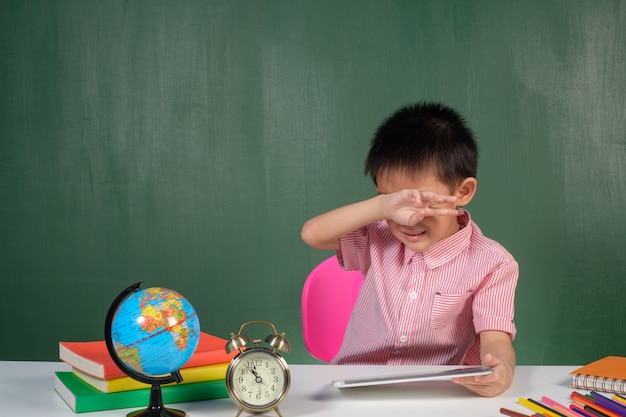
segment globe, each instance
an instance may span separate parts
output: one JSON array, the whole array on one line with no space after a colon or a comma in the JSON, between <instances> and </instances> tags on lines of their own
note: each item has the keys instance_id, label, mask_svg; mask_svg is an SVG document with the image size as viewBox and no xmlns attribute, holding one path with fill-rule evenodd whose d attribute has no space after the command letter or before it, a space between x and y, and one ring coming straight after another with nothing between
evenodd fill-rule
<instances>
[{"instance_id":1,"label":"globe","mask_svg":"<svg viewBox=\"0 0 626 417\"><path fill-rule=\"evenodd\" d=\"M182 411L165 409L162 405L160 385L169 383L182 381L179 371L189 360L198 346L200 335L200 326L196 311L186 298L174 290L161 287L140 288L140 281L121 292L110 306L105 323L105 340L111 357L121 370L136 380L152 385L150 405L146 412L131 415L148 415L155 416L186 415Z\"/></svg>"}]
</instances>

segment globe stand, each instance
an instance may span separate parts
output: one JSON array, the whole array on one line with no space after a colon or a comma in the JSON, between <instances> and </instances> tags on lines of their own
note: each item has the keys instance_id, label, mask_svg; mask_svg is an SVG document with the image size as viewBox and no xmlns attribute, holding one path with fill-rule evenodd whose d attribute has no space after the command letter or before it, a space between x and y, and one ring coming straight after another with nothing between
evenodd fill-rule
<instances>
[{"instance_id":1,"label":"globe stand","mask_svg":"<svg viewBox=\"0 0 626 417\"><path fill-rule=\"evenodd\" d=\"M138 381L151 385L149 405L146 409L128 413L126 417L182 417L186 416L186 412L179 410L165 408L163 404L161 386L162 384L177 383L182 382L182 377L179 370L173 372L169 375L163 376L151 376L143 375L127 365L120 359L114 347L111 328L117 309L124 299L134 292L139 291L142 280L127 288L118 295L109 308L105 322L105 340L108 351L112 359L119 368L129 376Z\"/></svg>"},{"instance_id":2,"label":"globe stand","mask_svg":"<svg viewBox=\"0 0 626 417\"><path fill-rule=\"evenodd\" d=\"M133 412L127 414L127 417L184 417L186 413L180 410L165 408L162 400L161 385L159 384L153 384L150 393L150 399L149 406L144 410L140 410Z\"/></svg>"}]
</instances>

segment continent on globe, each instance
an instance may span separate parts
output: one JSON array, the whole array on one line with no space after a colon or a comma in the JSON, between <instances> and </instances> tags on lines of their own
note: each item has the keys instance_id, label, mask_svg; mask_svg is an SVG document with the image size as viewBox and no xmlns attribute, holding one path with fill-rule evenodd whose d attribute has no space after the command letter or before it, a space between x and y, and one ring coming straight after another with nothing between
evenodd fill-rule
<instances>
[{"instance_id":1,"label":"continent on globe","mask_svg":"<svg viewBox=\"0 0 626 417\"><path fill-rule=\"evenodd\" d=\"M139 354L139 350L136 348L128 348L121 345L117 347L117 354L122 361L129 366L136 370L136 371L143 372L141 365L141 360Z\"/></svg>"},{"instance_id":2,"label":"continent on globe","mask_svg":"<svg viewBox=\"0 0 626 417\"><path fill-rule=\"evenodd\" d=\"M140 305L145 306L142 311L142 315L140 325L146 332L151 333L161 330L165 330L169 332L173 338L174 343L182 350L186 349L188 344L190 329L185 325L187 321L187 313L180 298L173 297L168 293L163 293L160 288L147 288L145 299L140 301Z\"/></svg>"}]
</instances>

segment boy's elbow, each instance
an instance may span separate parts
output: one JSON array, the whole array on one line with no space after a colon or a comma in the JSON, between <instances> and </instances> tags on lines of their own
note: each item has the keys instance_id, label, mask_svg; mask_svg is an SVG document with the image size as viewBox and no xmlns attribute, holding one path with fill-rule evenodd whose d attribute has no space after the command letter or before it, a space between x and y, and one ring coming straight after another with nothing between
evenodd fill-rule
<instances>
[{"instance_id":1,"label":"boy's elbow","mask_svg":"<svg viewBox=\"0 0 626 417\"><path fill-rule=\"evenodd\" d=\"M308 246L315 247L316 242L315 235L313 232L312 228L310 226L309 222L308 222L303 225L303 226L301 230L301 238Z\"/></svg>"},{"instance_id":2,"label":"boy's elbow","mask_svg":"<svg viewBox=\"0 0 626 417\"><path fill-rule=\"evenodd\" d=\"M316 228L311 224L311 220L310 222L305 223L301 230L301 240L309 246L316 249L331 250L336 250L339 246L338 242L328 242L320 238L320 236L316 232Z\"/></svg>"}]
</instances>

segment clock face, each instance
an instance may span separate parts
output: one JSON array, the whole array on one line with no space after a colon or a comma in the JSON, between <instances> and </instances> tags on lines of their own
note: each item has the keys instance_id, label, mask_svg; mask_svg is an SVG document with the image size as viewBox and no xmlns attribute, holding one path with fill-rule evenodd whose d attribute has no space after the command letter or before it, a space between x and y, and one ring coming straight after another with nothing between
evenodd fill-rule
<instances>
[{"instance_id":1,"label":"clock face","mask_svg":"<svg viewBox=\"0 0 626 417\"><path fill-rule=\"evenodd\" d=\"M283 358L267 348L252 348L238 355L229 365L226 376L226 384L228 392L232 400L241 407L254 412L262 412L277 406L284 398L289 388L290 382L290 374L286 363Z\"/></svg>"}]
</instances>

